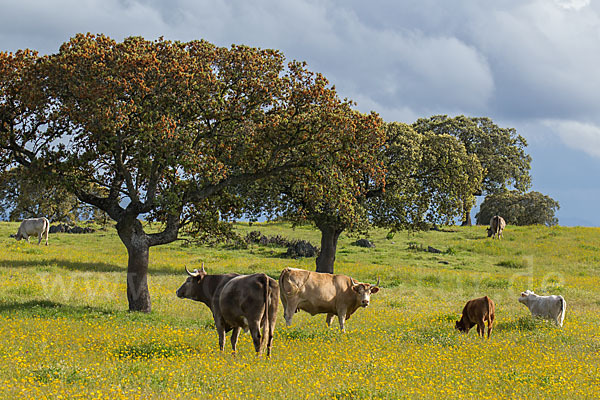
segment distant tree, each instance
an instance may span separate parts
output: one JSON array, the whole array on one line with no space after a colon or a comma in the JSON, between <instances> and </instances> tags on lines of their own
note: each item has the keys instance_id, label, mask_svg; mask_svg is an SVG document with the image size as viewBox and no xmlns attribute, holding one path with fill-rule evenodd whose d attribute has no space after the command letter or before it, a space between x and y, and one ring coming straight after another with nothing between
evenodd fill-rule
<instances>
[{"instance_id":1,"label":"distant tree","mask_svg":"<svg viewBox=\"0 0 600 400\"><path fill-rule=\"evenodd\" d=\"M468 154L475 154L484 170L482 185L472 194L479 196L497 193L507 190L512 187L520 192L528 190L531 184L531 179L529 174L531 157L525 153L526 140L512 128L501 128L487 117L473 118L462 116L451 118L445 115L438 115L425 119L419 119L413 124L413 128L421 133L430 131L439 134L449 134L459 139L464 145ZM463 225L471 225L470 213L472 206L465 203L463 213Z\"/></svg>"},{"instance_id":2,"label":"distant tree","mask_svg":"<svg viewBox=\"0 0 600 400\"><path fill-rule=\"evenodd\" d=\"M278 215L297 224L311 222L321 231L321 251L316 260L316 271L333 273L338 239L342 232L355 233L365 233L372 225L388 227L395 230L404 228L421 229L429 223L444 223L461 214L463 205L473 200L473 191L481 184L481 168L475 156L467 154L463 144L455 138L448 135L418 134L409 125L396 123L382 125L378 123L358 130L358 136L352 143L365 160L361 170L339 169L339 163L330 163L328 173L320 177L321 186L307 185L306 178L300 175L288 175L284 180L271 182L270 189L256 188L256 192L246 197L264 200L271 193L282 193L282 195L273 196L265 209L259 210L273 216ZM365 158L366 153L375 158L375 162Z\"/></svg>"},{"instance_id":3,"label":"distant tree","mask_svg":"<svg viewBox=\"0 0 600 400\"><path fill-rule=\"evenodd\" d=\"M557 224L559 220L555 217L555 213L559 208L559 203L550 197L541 193L534 191L526 193L521 193L517 191L507 191L487 196L481 205L476 217L477 224L483 225L488 224L491 218L495 215L499 215L503 217L507 224L518 225L524 225L541 224L549 226L553 226Z\"/></svg>"},{"instance_id":4,"label":"distant tree","mask_svg":"<svg viewBox=\"0 0 600 400\"><path fill-rule=\"evenodd\" d=\"M47 217L50 221L73 222L80 218L82 203L72 194L67 191L60 185L46 186L28 176L26 170L22 168L15 168L0 174L0 213L7 215L10 221L19 221L25 218L40 217Z\"/></svg>"},{"instance_id":5,"label":"distant tree","mask_svg":"<svg viewBox=\"0 0 600 400\"><path fill-rule=\"evenodd\" d=\"M433 133L428 131L421 133L416 131L409 125L398 123L386 124L386 147L381 156L386 168L385 187L371 187L367 194L370 219L374 225L394 230L407 229L421 229L434 224L447 224L461 215L464 205L471 207L474 203L474 193L481 184L483 171L476 156L467 152L462 142L450 135Z\"/></svg>"},{"instance_id":6,"label":"distant tree","mask_svg":"<svg viewBox=\"0 0 600 400\"><path fill-rule=\"evenodd\" d=\"M184 43L130 37L119 43L103 35L80 34L61 46L59 54L41 58L32 52L0 53L0 168L5 171L16 164L24 166L37 178L61 184L81 201L103 210L115 221L118 233L128 252L127 295L130 310L149 312L151 308L147 279L150 247L173 242L183 228L201 234L223 235L223 221L239 215L241 201L236 191L238 187L262 180L279 182L285 173L297 173L305 179L306 191L324 186L312 182L323 180L332 159L346 164L349 171L359 157L349 141L355 138L350 102L341 100L325 78L308 70L303 62L285 63L281 52L240 46L221 48L204 41ZM139 216L162 223L162 230L153 234L145 231Z\"/></svg>"}]
</instances>

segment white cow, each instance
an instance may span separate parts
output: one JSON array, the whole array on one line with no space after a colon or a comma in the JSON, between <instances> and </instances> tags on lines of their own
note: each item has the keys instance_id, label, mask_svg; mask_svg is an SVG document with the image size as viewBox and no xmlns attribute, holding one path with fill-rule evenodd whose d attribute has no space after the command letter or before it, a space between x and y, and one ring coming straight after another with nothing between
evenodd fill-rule
<instances>
[{"instance_id":1,"label":"white cow","mask_svg":"<svg viewBox=\"0 0 600 400\"><path fill-rule=\"evenodd\" d=\"M518 301L526 305L534 316L539 316L546 319L553 320L559 326L562 328L566 310L566 302L562 296L558 295L540 296L529 290L524 291L518 299Z\"/></svg>"},{"instance_id":2,"label":"white cow","mask_svg":"<svg viewBox=\"0 0 600 400\"><path fill-rule=\"evenodd\" d=\"M49 222L47 218L43 217L41 218L37 218L27 219L23 220L21 224L15 237L17 241L21 240L22 238L26 239L28 243L30 243L29 238L31 236L38 235L38 245L40 244L45 234L46 246L48 245Z\"/></svg>"}]
</instances>

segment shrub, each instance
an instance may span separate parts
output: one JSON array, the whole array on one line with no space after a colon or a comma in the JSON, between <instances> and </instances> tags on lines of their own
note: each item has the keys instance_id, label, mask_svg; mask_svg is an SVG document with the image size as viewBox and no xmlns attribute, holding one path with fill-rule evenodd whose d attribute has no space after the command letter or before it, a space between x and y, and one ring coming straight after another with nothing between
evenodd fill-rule
<instances>
[{"instance_id":1,"label":"shrub","mask_svg":"<svg viewBox=\"0 0 600 400\"><path fill-rule=\"evenodd\" d=\"M286 254L286 256L292 258L309 257L313 257L317 256L318 252L318 248L314 246L309 242L304 240L298 240L291 243L288 247Z\"/></svg>"}]
</instances>

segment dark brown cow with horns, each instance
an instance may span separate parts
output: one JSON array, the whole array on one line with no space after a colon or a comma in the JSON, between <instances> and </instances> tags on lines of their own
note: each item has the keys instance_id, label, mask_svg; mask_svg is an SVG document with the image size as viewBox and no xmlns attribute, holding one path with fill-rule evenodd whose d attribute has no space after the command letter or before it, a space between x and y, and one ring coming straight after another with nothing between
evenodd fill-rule
<instances>
[{"instance_id":1,"label":"dark brown cow with horns","mask_svg":"<svg viewBox=\"0 0 600 400\"><path fill-rule=\"evenodd\" d=\"M352 278L345 275L341 275L315 272L292 268L285 268L279 278L279 285L286 323L289 327L295 311L303 310L313 315L323 313L327 314L326 322L329 327L334 315L338 316L341 331L345 332L345 321L360 307L367 307L370 303L370 295L379 292L379 278L376 285L365 283L355 282Z\"/></svg>"},{"instance_id":2,"label":"dark brown cow with horns","mask_svg":"<svg viewBox=\"0 0 600 400\"><path fill-rule=\"evenodd\" d=\"M219 338L219 347L223 352L226 332L232 331L231 343L234 353L241 329L250 330L256 352L260 354L266 345L268 357L271 352L272 342L279 300L279 289L277 281L262 273L247 275L240 275L231 273L220 275L208 275L202 266L201 270L186 271L189 276L183 284L176 292L177 296L202 302L208 306L212 311Z\"/></svg>"}]
</instances>

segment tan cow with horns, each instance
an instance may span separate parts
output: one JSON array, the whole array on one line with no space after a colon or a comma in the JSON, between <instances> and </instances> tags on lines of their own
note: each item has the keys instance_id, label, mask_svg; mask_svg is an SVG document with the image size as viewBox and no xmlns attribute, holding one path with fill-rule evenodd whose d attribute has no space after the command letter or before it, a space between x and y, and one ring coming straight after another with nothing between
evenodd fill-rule
<instances>
[{"instance_id":1,"label":"tan cow with horns","mask_svg":"<svg viewBox=\"0 0 600 400\"><path fill-rule=\"evenodd\" d=\"M355 282L350 276L315 272L292 268L285 268L280 275L279 280L281 299L284 306L284 315L287 325L290 326L294 313L301 309L313 315L327 313L326 323L329 327L334 316L338 316L341 331L345 333L345 322L359 307L367 307L370 303L370 295L379 292L379 278L375 285L365 283Z\"/></svg>"}]
</instances>

